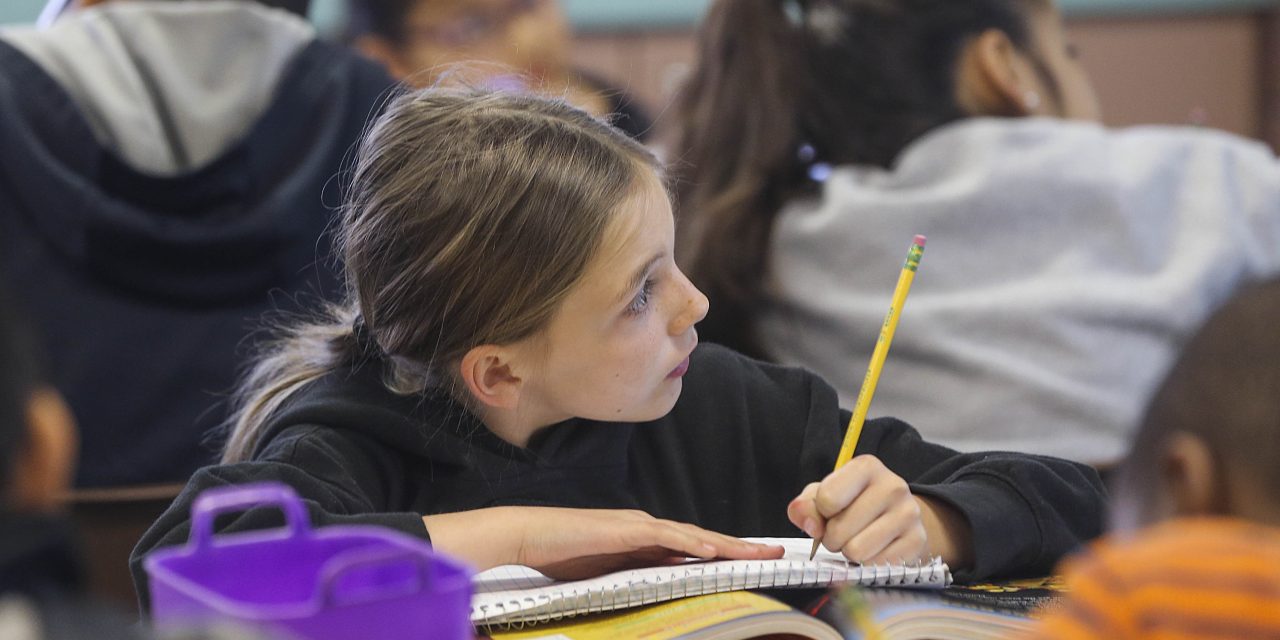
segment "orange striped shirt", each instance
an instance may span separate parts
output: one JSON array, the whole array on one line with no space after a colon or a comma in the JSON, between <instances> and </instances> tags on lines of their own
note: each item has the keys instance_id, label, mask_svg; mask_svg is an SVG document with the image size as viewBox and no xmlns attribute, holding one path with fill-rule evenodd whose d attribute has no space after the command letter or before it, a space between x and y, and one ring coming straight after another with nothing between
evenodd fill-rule
<instances>
[{"instance_id":1,"label":"orange striped shirt","mask_svg":"<svg viewBox=\"0 0 1280 640\"><path fill-rule=\"evenodd\" d=\"M1160 639L1267 638L1280 640L1280 529L1237 519L1199 518L1165 522L1123 539L1115 534L1094 544L1088 552L1066 560L1061 567L1069 592L1060 605L1045 616L1034 637L1066 640L1085 639Z\"/></svg>"}]
</instances>

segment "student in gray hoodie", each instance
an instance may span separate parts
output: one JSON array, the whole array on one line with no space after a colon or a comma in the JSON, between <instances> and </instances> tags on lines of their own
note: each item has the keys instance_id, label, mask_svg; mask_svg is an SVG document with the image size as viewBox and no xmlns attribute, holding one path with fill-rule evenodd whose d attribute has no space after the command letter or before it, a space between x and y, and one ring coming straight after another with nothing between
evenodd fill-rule
<instances>
[{"instance_id":1,"label":"student in gray hoodie","mask_svg":"<svg viewBox=\"0 0 1280 640\"><path fill-rule=\"evenodd\" d=\"M375 64L319 39L302 16L249 0L193 2L79 0L46 28L17 27L0 30L0 266L43 332L53 383L63 391L82 425L84 451L75 481L78 486L106 486L184 480L195 468L212 460L215 450L201 441L226 416L219 401L231 387L250 332L266 309L291 308L296 296L333 299L339 288L324 231L331 223L342 161L393 81Z\"/></svg>"},{"instance_id":2,"label":"student in gray hoodie","mask_svg":"<svg viewBox=\"0 0 1280 640\"><path fill-rule=\"evenodd\" d=\"M808 367L832 383L846 404L857 394L903 258L914 234L930 239L870 410L907 419L927 437L963 451L1009 450L1056 455L1106 466L1121 456L1144 403L1185 338L1241 283L1280 272L1280 164L1264 145L1210 130L1166 126L1111 130L1097 125L1094 94L1064 35L1059 12L1051 0L721 0L714 7L701 35L701 57L685 94L682 116L681 262L712 302L702 335L760 357Z\"/></svg>"}]
</instances>

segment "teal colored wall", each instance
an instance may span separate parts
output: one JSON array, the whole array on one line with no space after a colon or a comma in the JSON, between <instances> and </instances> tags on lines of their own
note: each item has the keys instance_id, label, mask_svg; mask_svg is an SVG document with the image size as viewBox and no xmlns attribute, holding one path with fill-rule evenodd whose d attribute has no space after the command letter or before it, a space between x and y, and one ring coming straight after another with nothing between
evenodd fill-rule
<instances>
[{"instance_id":1,"label":"teal colored wall","mask_svg":"<svg viewBox=\"0 0 1280 640\"><path fill-rule=\"evenodd\" d=\"M43 0L1 0L0 5L0 24L20 23L33 22L44 4Z\"/></svg>"},{"instance_id":2,"label":"teal colored wall","mask_svg":"<svg viewBox=\"0 0 1280 640\"><path fill-rule=\"evenodd\" d=\"M574 25L581 29L632 28L669 26L687 26L696 22L707 6L709 0L561 0ZM1161 13L1234 11L1277 6L1277 0L1058 0L1065 12L1074 16ZM0 0L0 24L33 22L44 4L44 0ZM313 17L322 28L331 28L341 20L343 0L313 0Z\"/></svg>"}]
</instances>

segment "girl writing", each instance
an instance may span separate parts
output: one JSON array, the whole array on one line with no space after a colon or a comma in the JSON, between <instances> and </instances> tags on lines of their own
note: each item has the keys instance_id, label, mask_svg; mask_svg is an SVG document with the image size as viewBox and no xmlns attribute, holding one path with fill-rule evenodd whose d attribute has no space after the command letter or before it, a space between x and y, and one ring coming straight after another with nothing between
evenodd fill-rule
<instances>
[{"instance_id":1,"label":"girl writing","mask_svg":"<svg viewBox=\"0 0 1280 640\"><path fill-rule=\"evenodd\" d=\"M912 428L892 418L867 422L855 460L829 475L847 419L830 387L806 371L758 363L722 348L699 345L694 325L706 314L707 300L682 274L673 260L674 223L655 158L619 131L562 103L524 96L428 90L399 97L375 124L359 150L340 238L351 297L319 322L300 324L259 360L242 388L239 414L221 465L201 470L134 551L135 576L146 551L186 540L190 502L205 487L267 479L288 482L307 500L316 524L359 522L386 525L420 537L479 568L520 562L557 577L576 577L671 557L768 558L782 550L746 543L730 536L806 534L858 561L885 561L939 554L965 577L1047 570L1063 552L1099 531L1103 494L1095 472L1073 462L1015 454L964 455L922 441ZM249 511L226 526L230 530L264 526L273 514Z\"/></svg>"}]
</instances>

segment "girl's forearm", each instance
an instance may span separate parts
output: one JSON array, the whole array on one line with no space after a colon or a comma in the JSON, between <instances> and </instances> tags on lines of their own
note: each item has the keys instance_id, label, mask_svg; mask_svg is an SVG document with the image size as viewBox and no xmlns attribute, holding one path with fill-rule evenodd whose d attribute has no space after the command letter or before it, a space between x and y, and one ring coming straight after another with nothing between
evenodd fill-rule
<instances>
[{"instance_id":1,"label":"girl's forearm","mask_svg":"<svg viewBox=\"0 0 1280 640\"><path fill-rule=\"evenodd\" d=\"M520 531L521 524L511 508L498 507L452 513L424 516L423 521L431 538L433 549L463 560L479 571L502 565L515 563L519 553L519 544L523 537Z\"/></svg>"}]
</instances>

